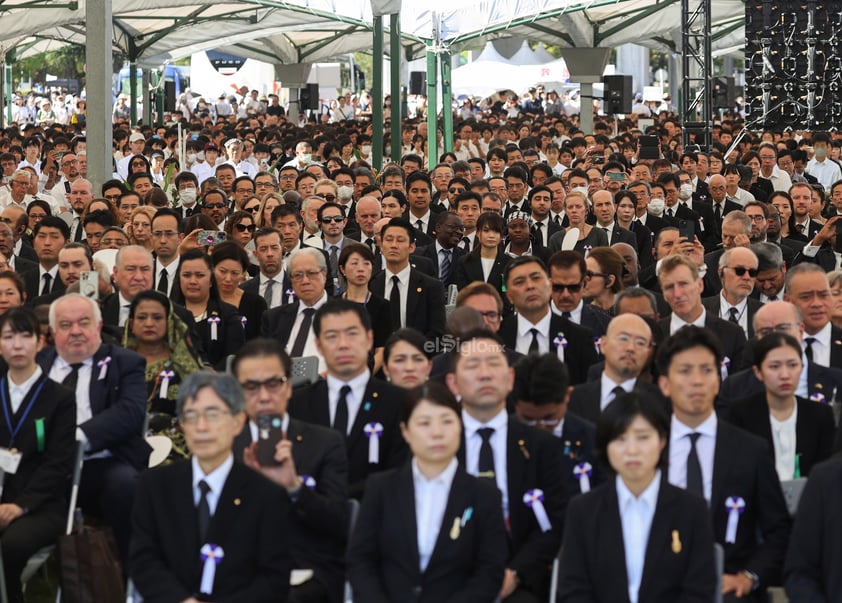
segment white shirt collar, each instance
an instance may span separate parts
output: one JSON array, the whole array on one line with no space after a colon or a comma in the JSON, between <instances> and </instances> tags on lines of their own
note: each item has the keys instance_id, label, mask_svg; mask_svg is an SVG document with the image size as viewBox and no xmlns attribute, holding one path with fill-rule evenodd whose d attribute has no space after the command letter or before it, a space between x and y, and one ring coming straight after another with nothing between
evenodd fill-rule
<instances>
[{"instance_id":1,"label":"white shirt collar","mask_svg":"<svg viewBox=\"0 0 842 603\"><path fill-rule=\"evenodd\" d=\"M706 310L703 306L702 312L698 318L691 323L686 322L674 313L671 313L670 326L670 332L671 334L683 327L689 324L700 327L705 327Z\"/></svg>"},{"instance_id":2,"label":"white shirt collar","mask_svg":"<svg viewBox=\"0 0 842 603\"><path fill-rule=\"evenodd\" d=\"M535 328L540 332L538 333L546 336L550 330L550 325L552 316L552 312L547 312L545 316L537 323L533 324L521 315L518 313L518 332L519 336L527 336L532 328Z\"/></svg>"},{"instance_id":3,"label":"white shirt collar","mask_svg":"<svg viewBox=\"0 0 842 603\"><path fill-rule=\"evenodd\" d=\"M712 411L710 416L694 429L679 421L673 413L671 419L671 440L677 440L692 433L697 433L714 438L716 437L718 421L717 415Z\"/></svg>"},{"instance_id":4,"label":"white shirt collar","mask_svg":"<svg viewBox=\"0 0 842 603\"><path fill-rule=\"evenodd\" d=\"M635 496L627 487L619 475L616 476L616 489L620 508L623 509L628 505L637 502L644 503L648 509L653 510L656 508L661 479L661 471L657 468L653 480L639 496Z\"/></svg>"},{"instance_id":5,"label":"white shirt collar","mask_svg":"<svg viewBox=\"0 0 842 603\"><path fill-rule=\"evenodd\" d=\"M29 378L21 384L15 384L8 372L7 374L10 393L16 390L20 392L25 396L35 382L42 376L43 372L40 366L36 364L35 370Z\"/></svg>"},{"instance_id":6,"label":"white shirt collar","mask_svg":"<svg viewBox=\"0 0 842 603\"><path fill-rule=\"evenodd\" d=\"M445 469L438 475L431 479L426 478L420 471L417 465L417 460L413 457L411 464L414 482L417 484L435 484L450 487L454 476L458 467L458 460L454 457Z\"/></svg>"},{"instance_id":7,"label":"white shirt collar","mask_svg":"<svg viewBox=\"0 0 842 603\"><path fill-rule=\"evenodd\" d=\"M505 407L487 423L480 422L463 409L462 416L466 437L467 438L473 437L479 429L489 427L496 431L508 425L508 416Z\"/></svg>"},{"instance_id":8,"label":"white shirt collar","mask_svg":"<svg viewBox=\"0 0 842 603\"><path fill-rule=\"evenodd\" d=\"M234 460L233 453L230 453L224 462L210 473L206 475L200 466L197 457L193 456L191 460L192 466L192 484L194 489L197 489L200 481L204 480L208 485L213 493L218 497L221 493L224 484L233 465Z\"/></svg>"}]
</instances>

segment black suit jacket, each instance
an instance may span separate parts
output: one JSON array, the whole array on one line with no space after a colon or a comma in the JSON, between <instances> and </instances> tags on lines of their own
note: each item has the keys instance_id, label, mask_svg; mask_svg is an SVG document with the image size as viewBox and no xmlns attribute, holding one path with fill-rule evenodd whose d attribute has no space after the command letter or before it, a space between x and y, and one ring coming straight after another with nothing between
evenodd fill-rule
<instances>
[{"instance_id":1,"label":"black suit jacket","mask_svg":"<svg viewBox=\"0 0 842 603\"><path fill-rule=\"evenodd\" d=\"M432 278L437 279L438 270L438 266L425 257L419 256L414 253L409 256L409 262L413 269L415 269ZM385 263L379 249L375 253L375 262L372 271L372 278L384 270Z\"/></svg>"},{"instance_id":2,"label":"black suit jacket","mask_svg":"<svg viewBox=\"0 0 842 603\"><path fill-rule=\"evenodd\" d=\"M568 411L594 424L598 423L602 411L600 404L602 395L601 378L575 386L571 394ZM669 416L671 412L669 401L664 398L658 387L651 383L638 379L635 384L634 391L661 402L665 411Z\"/></svg>"},{"instance_id":3,"label":"black suit jacket","mask_svg":"<svg viewBox=\"0 0 842 603\"><path fill-rule=\"evenodd\" d=\"M575 467L580 463L587 462L592 466L592 472L589 481L592 488L602 483L604 477L600 467L600 462L596 459L595 438L595 428L594 424L568 411L565 415L560 439L562 444L561 472L564 479L566 492L569 499L581 493L581 486L579 478L574 471Z\"/></svg>"},{"instance_id":4,"label":"black suit jacket","mask_svg":"<svg viewBox=\"0 0 842 603\"><path fill-rule=\"evenodd\" d=\"M349 492L352 498L362 498L366 480L371 474L401 465L407 457L407 448L400 431L400 414L401 402L405 394L404 390L372 377L368 382L362 403L349 433L345 439L348 467ZM289 414L300 420L325 427L331 428L327 381L321 380L309 386L295 391L289 405ZM379 423L384 427L379 443L379 463L369 463L369 442L363 428L370 423Z\"/></svg>"},{"instance_id":5,"label":"black suit jacket","mask_svg":"<svg viewBox=\"0 0 842 603\"><path fill-rule=\"evenodd\" d=\"M205 352L207 361L218 370L224 370L227 356L236 353L245 341L245 333L240 314L238 309L220 300L212 298L208 300L206 312L208 317L195 324ZM211 320L217 321L216 326L216 340L212 336Z\"/></svg>"},{"instance_id":6,"label":"black suit jacket","mask_svg":"<svg viewBox=\"0 0 842 603\"><path fill-rule=\"evenodd\" d=\"M180 286L180 279L173 277L173 281L171 284L169 296L172 299L179 299L183 298ZM160 275L161 271L164 267L158 263L157 259L156 257L153 267L153 287L157 289L157 284L160 279Z\"/></svg>"},{"instance_id":7,"label":"black suit jacket","mask_svg":"<svg viewBox=\"0 0 842 603\"><path fill-rule=\"evenodd\" d=\"M508 546L499 493L490 481L470 476L460 466L455 473L440 526L425 526L431 530L439 530L435 546L425 571L420 570L417 537L417 525L413 476L410 464L375 476L370 480L348 551L349 573L355 599L369 603L389 603L397 601L412 601L418 603L454 603L492 601L498 594L502 583Z\"/></svg>"},{"instance_id":8,"label":"black suit jacket","mask_svg":"<svg viewBox=\"0 0 842 603\"><path fill-rule=\"evenodd\" d=\"M748 338L754 337L754 329L753 320L756 313L764 304L758 300L748 297L745 311L746 315L748 330ZM721 312L721 299L719 295L702 298L702 303L708 313L718 317Z\"/></svg>"},{"instance_id":9,"label":"black suit jacket","mask_svg":"<svg viewBox=\"0 0 842 603\"><path fill-rule=\"evenodd\" d=\"M546 432L519 422L515 417L509 417L507 430L506 453L507 488L509 505L510 553L506 567L515 570L526 589L542 598L546 589L550 567L560 547L568 498L565 489L565 481L559 470L559 461L562 454L562 445L559 439ZM541 489L544 494L544 506L552 529L543 533L534 513L523 501L524 494L535 489ZM459 452L460 465L465 466L465 448L464 443ZM465 467L469 472L475 468Z\"/></svg>"},{"instance_id":10,"label":"black suit jacket","mask_svg":"<svg viewBox=\"0 0 842 603\"><path fill-rule=\"evenodd\" d=\"M33 300L41 294L41 288L43 283L40 277L40 271L37 266L34 270L30 269L20 274L24 280L26 288L27 300ZM66 290L66 286L60 278L57 273L55 278L52 279L49 294L58 291L63 292Z\"/></svg>"},{"instance_id":11,"label":"black suit jacket","mask_svg":"<svg viewBox=\"0 0 842 603\"><path fill-rule=\"evenodd\" d=\"M829 458L832 452L835 433L834 415L831 406L798 397L796 401L797 407L796 430L796 454L800 456L799 461L800 474L804 477L808 476L813 466ZM768 445L768 450L774 461L774 446L767 402L765 393L760 393L731 404L728 420L735 425L764 439Z\"/></svg>"},{"instance_id":12,"label":"black suit jacket","mask_svg":"<svg viewBox=\"0 0 842 603\"><path fill-rule=\"evenodd\" d=\"M16 256L14 260L15 270L19 275L23 275L26 272L34 270L37 272L39 264L38 265L37 257L33 260L28 258L26 254L21 254L20 256Z\"/></svg>"},{"instance_id":13,"label":"black suit jacket","mask_svg":"<svg viewBox=\"0 0 842 603\"><path fill-rule=\"evenodd\" d=\"M401 301L406 307L406 326L414 328L422 333L430 340L436 340L444 334L446 318L443 301L444 297L444 289L441 282L411 268L409 274L408 293L406 301L402 296ZM369 284L369 288L374 294L388 300L385 293L386 287L386 269L372 278Z\"/></svg>"},{"instance_id":14,"label":"black suit jacket","mask_svg":"<svg viewBox=\"0 0 842 603\"><path fill-rule=\"evenodd\" d=\"M667 226L671 226L672 225L667 223L665 218L653 215L647 213L645 226L652 232L653 240L652 247L654 247L654 240L658 235L661 229Z\"/></svg>"},{"instance_id":15,"label":"black suit jacket","mask_svg":"<svg viewBox=\"0 0 842 603\"><path fill-rule=\"evenodd\" d=\"M792 531L786 560L784 585L790 602L828 603L838 601L842 592L842 574L839 570L838 560L842 557L842 541L838 525L839 510L842 506L842 458L837 456L815 467L803 491Z\"/></svg>"},{"instance_id":16,"label":"black suit jacket","mask_svg":"<svg viewBox=\"0 0 842 603\"><path fill-rule=\"evenodd\" d=\"M638 262L641 267L652 266L655 262L653 253L654 243L654 234L648 226L637 221L633 221L630 226L630 231L634 234L636 241L635 247L638 254Z\"/></svg>"},{"instance_id":17,"label":"black suit jacket","mask_svg":"<svg viewBox=\"0 0 842 603\"><path fill-rule=\"evenodd\" d=\"M436 268L436 276L442 283L446 289L449 285L457 283L457 267L466 253L462 248L457 246L452 249L451 264L450 274L446 280L442 280L441 276L439 272L440 267L435 244L416 247L415 255L425 257L431 261Z\"/></svg>"},{"instance_id":18,"label":"black suit jacket","mask_svg":"<svg viewBox=\"0 0 842 603\"><path fill-rule=\"evenodd\" d=\"M581 312L581 319L580 326L584 327L592 331L594 336L597 337L604 335L613 316L601 309L596 307L591 304L583 304ZM556 307L552 305L554 314L561 316Z\"/></svg>"},{"instance_id":19,"label":"black suit jacket","mask_svg":"<svg viewBox=\"0 0 842 603\"><path fill-rule=\"evenodd\" d=\"M589 366L599 360L594 343L594 336L593 332L558 315L552 314L549 333L550 349L552 353L557 353L555 340L559 334L563 334L568 344L564 351L564 361L568 368L572 385L583 383L587 380L587 371ZM517 341L517 315L511 315L504 318L500 328L499 334L507 348L515 350Z\"/></svg>"},{"instance_id":20,"label":"black suit jacket","mask_svg":"<svg viewBox=\"0 0 842 603\"><path fill-rule=\"evenodd\" d=\"M285 347L290 338L299 307L300 302L297 300L292 303L283 305L269 310L264 313L261 319L260 336L278 340Z\"/></svg>"},{"instance_id":21,"label":"black suit jacket","mask_svg":"<svg viewBox=\"0 0 842 603\"><path fill-rule=\"evenodd\" d=\"M259 276L255 276L239 286L241 289L262 298L260 290L260 280ZM281 300L282 305L290 303L290 297L285 293L292 289L288 271L284 271L283 275L282 284L283 294Z\"/></svg>"},{"instance_id":22,"label":"black suit jacket","mask_svg":"<svg viewBox=\"0 0 842 603\"><path fill-rule=\"evenodd\" d=\"M793 263L795 265L802 263L811 263L819 265L825 272L830 272L836 270L836 256L831 246L825 243L819 249L815 256L811 257L804 254L803 251L799 251L794 258Z\"/></svg>"},{"instance_id":23,"label":"black suit jacket","mask_svg":"<svg viewBox=\"0 0 842 603\"><path fill-rule=\"evenodd\" d=\"M313 569L315 580L319 581L330 595L332 603L339 603L342 599L345 571L344 557L348 530L348 466L343 439L340 434L333 430L290 418L285 438L293 443L292 455L298 475L311 477L315 482L314 487L302 486L297 497L290 505L289 528L290 552L294 569ZM249 422L234 441L233 450L235 461L243 458L243 450L253 442Z\"/></svg>"},{"instance_id":24,"label":"black suit jacket","mask_svg":"<svg viewBox=\"0 0 842 603\"><path fill-rule=\"evenodd\" d=\"M216 567L211 598L198 595L203 566L199 552L204 543L199 542L197 514L193 494L191 461L182 461L143 473L139 478L133 510L131 552L131 577L139 593L150 603L179 601L195 596L203 600L224 601L274 602L286 599L291 566L289 551L289 499L283 489L244 465L234 462L219 497L217 505L208 527L207 541L223 548L224 558Z\"/></svg>"},{"instance_id":25,"label":"black suit jacket","mask_svg":"<svg viewBox=\"0 0 842 603\"><path fill-rule=\"evenodd\" d=\"M93 356L89 394L92 418L79 425L87 439L87 451L91 453L108 450L117 458L129 464L139 471L147 468L151 450L142 433L146 412L145 358L134 352L113 344L102 344ZM54 347L42 349L38 356L38 362L44 372L48 375L58 355ZM100 380L101 372L100 362L106 365L105 376Z\"/></svg>"},{"instance_id":26,"label":"black suit jacket","mask_svg":"<svg viewBox=\"0 0 842 603\"><path fill-rule=\"evenodd\" d=\"M27 244L26 239L24 239L24 242L21 246L20 252L16 257L15 261L17 264L18 259L22 258L28 261L37 265L39 261L36 253L34 249L31 244Z\"/></svg>"},{"instance_id":27,"label":"black suit jacket","mask_svg":"<svg viewBox=\"0 0 842 603\"><path fill-rule=\"evenodd\" d=\"M487 281L484 278L481 258L479 254L468 254L462 257L457 266L457 276L456 280L457 286L460 290L469 284L476 281L484 281L496 288L504 301L504 305L509 303L504 293L504 286L503 277L505 272L505 268L512 259L509 255L500 250L498 252Z\"/></svg>"},{"instance_id":28,"label":"black suit jacket","mask_svg":"<svg viewBox=\"0 0 842 603\"><path fill-rule=\"evenodd\" d=\"M660 484L656 506L647 543L638 600L649 603L706 603L713 600L716 584L711 523L703 500L662 480ZM561 558L560 594L563 601L627 603L629 599L627 568L623 543L623 533L616 485L613 479L602 486L571 501Z\"/></svg>"},{"instance_id":29,"label":"black suit jacket","mask_svg":"<svg viewBox=\"0 0 842 603\"><path fill-rule=\"evenodd\" d=\"M705 327L718 337L723 349L724 354L729 362L728 374L732 375L743 368L745 349L747 341L743 329L733 323L721 319L717 316L708 311L705 316ZM669 337L671 315L658 322L665 337Z\"/></svg>"}]
</instances>

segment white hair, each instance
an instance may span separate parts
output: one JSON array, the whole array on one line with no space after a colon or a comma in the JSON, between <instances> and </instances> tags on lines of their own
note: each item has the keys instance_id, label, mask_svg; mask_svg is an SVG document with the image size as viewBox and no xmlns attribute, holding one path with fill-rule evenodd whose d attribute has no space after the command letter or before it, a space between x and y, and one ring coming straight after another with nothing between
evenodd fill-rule
<instances>
[{"instance_id":1,"label":"white hair","mask_svg":"<svg viewBox=\"0 0 842 603\"><path fill-rule=\"evenodd\" d=\"M88 303L91 307L94 320L97 324L102 323L102 317L99 305L95 300L79 293L65 293L50 304L48 317L49 325L54 332L56 329L56 315L58 306L68 300L80 299Z\"/></svg>"}]
</instances>

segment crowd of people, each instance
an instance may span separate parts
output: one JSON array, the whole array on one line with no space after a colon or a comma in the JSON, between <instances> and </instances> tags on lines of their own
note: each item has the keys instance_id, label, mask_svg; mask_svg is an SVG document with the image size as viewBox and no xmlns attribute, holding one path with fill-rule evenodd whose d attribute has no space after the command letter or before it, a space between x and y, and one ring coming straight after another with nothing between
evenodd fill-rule
<instances>
[{"instance_id":1,"label":"crowd of people","mask_svg":"<svg viewBox=\"0 0 842 603\"><path fill-rule=\"evenodd\" d=\"M355 601L546 601L552 592L561 601L712 601L719 580L726 601L765 601L770 587L784 587L793 603L839 600L840 529L834 515L842 462L833 456L842 446L834 412L842 385L842 177L839 134L743 132L739 115L715 124L710 148L683 144L680 123L667 112L643 132L631 118L580 132L577 120L534 101L514 112L505 104L459 117L450 150L426 148L427 124L410 119L385 124L401 130L400 161L372 170L371 123L352 118L300 125L278 111L225 115L172 113L187 137L181 154L175 125L134 127L117 117L114 132L114 177L96 188L85 177L85 137L72 125L29 123L8 128L0 142L0 350L2 373L0 544L10 601L22 601L21 570L30 556L63 532L75 437L85 448L79 499L83 515L113 529L122 571L145 601L279 601L340 603L352 591ZM657 138L657 158L640 153L640 136ZM715 565L714 543L722 546L724 565Z\"/></svg>"}]
</instances>

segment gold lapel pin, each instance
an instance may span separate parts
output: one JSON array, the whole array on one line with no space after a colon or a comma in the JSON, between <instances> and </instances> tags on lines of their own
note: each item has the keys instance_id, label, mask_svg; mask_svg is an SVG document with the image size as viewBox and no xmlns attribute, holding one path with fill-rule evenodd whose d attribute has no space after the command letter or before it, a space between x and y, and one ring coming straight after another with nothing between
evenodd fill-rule
<instances>
[{"instance_id":1,"label":"gold lapel pin","mask_svg":"<svg viewBox=\"0 0 842 603\"><path fill-rule=\"evenodd\" d=\"M421 287L419 287L418 289L417 287L417 292L419 293L423 293L421 292L423 291Z\"/></svg>"},{"instance_id":2,"label":"gold lapel pin","mask_svg":"<svg viewBox=\"0 0 842 603\"><path fill-rule=\"evenodd\" d=\"M241 499L239 498L235 498L234 501L233 500L235 506L240 506L241 504Z\"/></svg>"},{"instance_id":3,"label":"gold lapel pin","mask_svg":"<svg viewBox=\"0 0 842 603\"><path fill-rule=\"evenodd\" d=\"M518 445L522 453L526 460L530 460L530 456L529 452L526 447L526 442L522 439L518 441Z\"/></svg>"},{"instance_id":4,"label":"gold lapel pin","mask_svg":"<svg viewBox=\"0 0 842 603\"><path fill-rule=\"evenodd\" d=\"M450 531L450 538L453 540L459 539L461 528L460 522L460 518L454 518L452 527Z\"/></svg>"},{"instance_id":5,"label":"gold lapel pin","mask_svg":"<svg viewBox=\"0 0 842 603\"><path fill-rule=\"evenodd\" d=\"M372 395L373 398L378 398L379 394L378 392L373 392Z\"/></svg>"},{"instance_id":6,"label":"gold lapel pin","mask_svg":"<svg viewBox=\"0 0 842 603\"><path fill-rule=\"evenodd\" d=\"M673 553L678 554L682 551L682 545L679 536L678 530L672 530L672 549Z\"/></svg>"},{"instance_id":7,"label":"gold lapel pin","mask_svg":"<svg viewBox=\"0 0 842 603\"><path fill-rule=\"evenodd\" d=\"M303 441L303 438L300 434L296 436L296 441L300 442Z\"/></svg>"}]
</instances>

